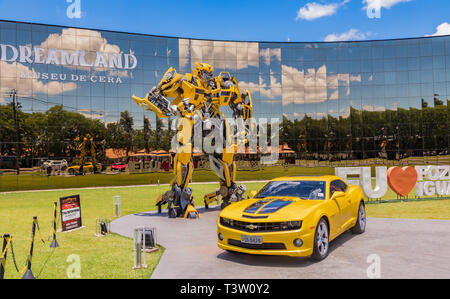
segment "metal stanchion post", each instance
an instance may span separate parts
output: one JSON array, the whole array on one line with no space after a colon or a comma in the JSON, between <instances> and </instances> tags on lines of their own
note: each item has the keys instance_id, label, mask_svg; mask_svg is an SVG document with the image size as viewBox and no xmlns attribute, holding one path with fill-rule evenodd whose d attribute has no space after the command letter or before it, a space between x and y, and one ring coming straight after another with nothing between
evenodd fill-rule
<instances>
[{"instance_id":1,"label":"metal stanchion post","mask_svg":"<svg viewBox=\"0 0 450 299\"><path fill-rule=\"evenodd\" d=\"M54 202L54 207L53 224L53 239L50 245L50 248L55 248L59 247L59 245L56 239L56 232L57 214L57 202Z\"/></svg>"},{"instance_id":2,"label":"metal stanchion post","mask_svg":"<svg viewBox=\"0 0 450 299\"><path fill-rule=\"evenodd\" d=\"M4 279L6 262L7 254L7 250L8 242L10 242L10 235L8 234L4 234L3 239L3 243L2 250L0 253L5 255L1 256L0 271L0 279Z\"/></svg>"},{"instance_id":3,"label":"metal stanchion post","mask_svg":"<svg viewBox=\"0 0 450 299\"><path fill-rule=\"evenodd\" d=\"M37 216L33 216L33 220L31 237L31 241L29 254L27 258L27 269L22 278L23 279L35 279L31 269L32 264L32 260L34 245L34 241L36 229Z\"/></svg>"},{"instance_id":4,"label":"metal stanchion post","mask_svg":"<svg viewBox=\"0 0 450 299\"><path fill-rule=\"evenodd\" d=\"M141 256L142 252L141 247L142 247L140 243L141 243L140 239L142 238L139 233L139 228L135 228L134 231L134 265L133 269L139 269L142 267Z\"/></svg>"},{"instance_id":5,"label":"metal stanchion post","mask_svg":"<svg viewBox=\"0 0 450 299\"><path fill-rule=\"evenodd\" d=\"M114 216L116 217L120 217L120 196L115 196L114 199L114 207L113 205L114 212Z\"/></svg>"},{"instance_id":6,"label":"metal stanchion post","mask_svg":"<svg viewBox=\"0 0 450 299\"><path fill-rule=\"evenodd\" d=\"M147 268L146 259L146 242L145 227L142 227L142 249L143 259L143 263L142 267L145 268Z\"/></svg>"}]
</instances>

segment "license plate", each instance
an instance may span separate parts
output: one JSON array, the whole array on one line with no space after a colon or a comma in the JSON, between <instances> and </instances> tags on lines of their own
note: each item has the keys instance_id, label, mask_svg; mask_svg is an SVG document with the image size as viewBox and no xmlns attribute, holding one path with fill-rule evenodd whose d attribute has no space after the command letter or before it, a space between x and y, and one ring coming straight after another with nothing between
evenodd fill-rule
<instances>
[{"instance_id":1,"label":"license plate","mask_svg":"<svg viewBox=\"0 0 450 299\"><path fill-rule=\"evenodd\" d=\"M241 241L242 243L251 244L262 244L262 237L260 236L255 236L241 235Z\"/></svg>"}]
</instances>

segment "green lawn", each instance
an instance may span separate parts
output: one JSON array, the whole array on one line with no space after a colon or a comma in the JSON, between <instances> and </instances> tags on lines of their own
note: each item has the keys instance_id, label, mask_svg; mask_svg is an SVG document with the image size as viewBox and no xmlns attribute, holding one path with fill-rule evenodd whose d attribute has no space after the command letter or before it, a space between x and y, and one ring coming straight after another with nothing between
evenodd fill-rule
<instances>
[{"instance_id":1,"label":"green lawn","mask_svg":"<svg viewBox=\"0 0 450 299\"><path fill-rule=\"evenodd\" d=\"M33 272L41 278L67 278L66 272L69 264L66 260L70 254L77 254L81 258L81 278L148 278L159 260L163 250L147 255L147 262L150 268L141 270L132 270L133 262L132 240L118 235L110 235L103 237L95 237L95 230L96 218L107 218L112 219L113 209L113 197L117 195L121 196L122 210L122 215L151 210L155 208L154 203L157 196L168 189L167 185L161 186L129 187L116 188L50 191L23 192L0 194L0 234L9 233L13 236L13 242L18 264L21 269L25 261L28 248L33 216L37 216L45 239L50 235L53 203L63 196L81 194L81 208L84 228L76 231L64 233L58 233L57 237L60 247L54 250L49 248L49 243L43 244L39 240L39 234L36 235L35 252L33 260ZM450 219L450 200L431 201L367 204L367 213L369 217L414 218L435 219ZM192 184L193 193L197 207L203 204L203 195L216 189L218 184ZM9 253L7 261L6 278L21 278L14 269L12 258ZM260 183L246 183L247 190L257 190L264 184Z\"/></svg>"},{"instance_id":2,"label":"green lawn","mask_svg":"<svg viewBox=\"0 0 450 299\"><path fill-rule=\"evenodd\" d=\"M113 197L117 195L121 196L122 215L151 210L155 209L155 199L158 195L167 190L169 186L165 185L160 187L154 186L95 189L52 191L21 192L4 194L0 194L0 234L9 233L13 238L13 243L19 268L23 267L28 249L33 215L37 216L41 229L42 234L45 240L50 236L52 223L53 203L61 197L80 193L82 218L85 228L71 232L57 233L57 237L60 247L54 250L49 248L49 243L43 244L36 232L36 237L32 271L37 276L48 257L52 254L38 278L66 278L66 272L69 264L66 260L70 254L79 254L81 261L81 278L148 278L159 260L163 249L147 255L147 263L150 267L144 270L132 270L133 262L133 247L132 240L118 235L110 235L102 237L95 237L95 226L97 218L106 218L113 219ZM213 191L217 188L217 184L209 184L199 185L195 184L193 194L198 206L203 204L203 195ZM15 272L11 254L8 255L6 278L19 278L22 276ZM254 189L262 185L262 183L248 184L248 187Z\"/></svg>"},{"instance_id":3,"label":"green lawn","mask_svg":"<svg viewBox=\"0 0 450 299\"><path fill-rule=\"evenodd\" d=\"M159 181L161 184L168 183L173 177L172 172L157 172L153 173L131 174L126 173L116 174L101 174L78 176L45 176L37 174L22 174L18 176L14 174L8 174L0 175L0 192L27 190L60 189L67 188L97 187L106 186L121 186L155 184ZM265 168L260 170L237 170L237 180L266 180L285 175L311 175L334 174L334 169L327 167L312 168L304 167L292 167L285 169L279 166ZM212 171L202 169L200 170L195 170L193 174L193 182L204 182L217 181L217 177Z\"/></svg>"},{"instance_id":4,"label":"green lawn","mask_svg":"<svg viewBox=\"0 0 450 299\"><path fill-rule=\"evenodd\" d=\"M450 220L450 200L445 200L412 201L408 202L406 201L390 203L370 204L366 205L367 214L369 217L382 218L398 218L421 219L435 219Z\"/></svg>"}]
</instances>

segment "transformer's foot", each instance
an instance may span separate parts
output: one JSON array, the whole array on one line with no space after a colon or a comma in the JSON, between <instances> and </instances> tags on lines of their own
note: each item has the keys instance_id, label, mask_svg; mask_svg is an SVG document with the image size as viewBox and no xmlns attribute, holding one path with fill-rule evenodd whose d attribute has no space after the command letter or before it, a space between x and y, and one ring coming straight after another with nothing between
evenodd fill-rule
<instances>
[{"instance_id":1,"label":"transformer's foot","mask_svg":"<svg viewBox=\"0 0 450 299\"><path fill-rule=\"evenodd\" d=\"M157 204L158 212L158 214L161 214L162 212L162 208L160 204Z\"/></svg>"},{"instance_id":2,"label":"transformer's foot","mask_svg":"<svg viewBox=\"0 0 450 299\"><path fill-rule=\"evenodd\" d=\"M178 215L177 209L175 208L168 208L168 218L176 218Z\"/></svg>"},{"instance_id":3,"label":"transformer's foot","mask_svg":"<svg viewBox=\"0 0 450 299\"><path fill-rule=\"evenodd\" d=\"M228 201L224 201L223 203L222 201L221 208L222 209L223 209L229 205L232 204Z\"/></svg>"},{"instance_id":4,"label":"transformer's foot","mask_svg":"<svg viewBox=\"0 0 450 299\"><path fill-rule=\"evenodd\" d=\"M195 208L193 204L191 202L186 208L185 215L184 213L184 218L192 219L196 219L200 217L199 216L198 212Z\"/></svg>"},{"instance_id":5,"label":"transformer's foot","mask_svg":"<svg viewBox=\"0 0 450 299\"><path fill-rule=\"evenodd\" d=\"M218 204L218 196L220 195L220 191L218 190L211 193L206 194L204 197L205 209L208 209L210 204L214 201L216 201Z\"/></svg>"}]
</instances>

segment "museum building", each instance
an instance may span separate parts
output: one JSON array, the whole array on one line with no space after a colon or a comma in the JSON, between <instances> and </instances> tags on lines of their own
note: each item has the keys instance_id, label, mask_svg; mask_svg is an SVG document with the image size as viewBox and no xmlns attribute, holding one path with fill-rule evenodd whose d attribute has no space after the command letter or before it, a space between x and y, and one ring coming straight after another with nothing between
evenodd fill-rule
<instances>
[{"instance_id":1,"label":"museum building","mask_svg":"<svg viewBox=\"0 0 450 299\"><path fill-rule=\"evenodd\" d=\"M80 114L89 119L96 119L105 125L119 121L121 112L128 111L134 120L134 127L138 129L144 126L144 116L149 119L153 129L157 126L154 114L146 112L132 101L131 94L143 96L158 83L167 69L172 66L180 73L190 72L195 66L195 62L205 62L213 65L215 74L228 72L237 78L241 91L247 89L252 93L254 118L278 118L281 122L280 136L282 144L287 143L297 154L297 159L322 161L377 159L384 161L415 158L415 164L430 156L438 162L448 160L450 151L450 36L427 37L391 40L336 42L271 42L206 40L138 34L7 21L0 21L0 108L14 106L16 115L4 111L4 118L19 117L23 114L44 113L56 106L61 106L64 110ZM15 142L25 143L26 128L19 128L20 137L7 135L14 120L2 119L0 126L0 150L2 155L12 155Z\"/></svg>"}]
</instances>

